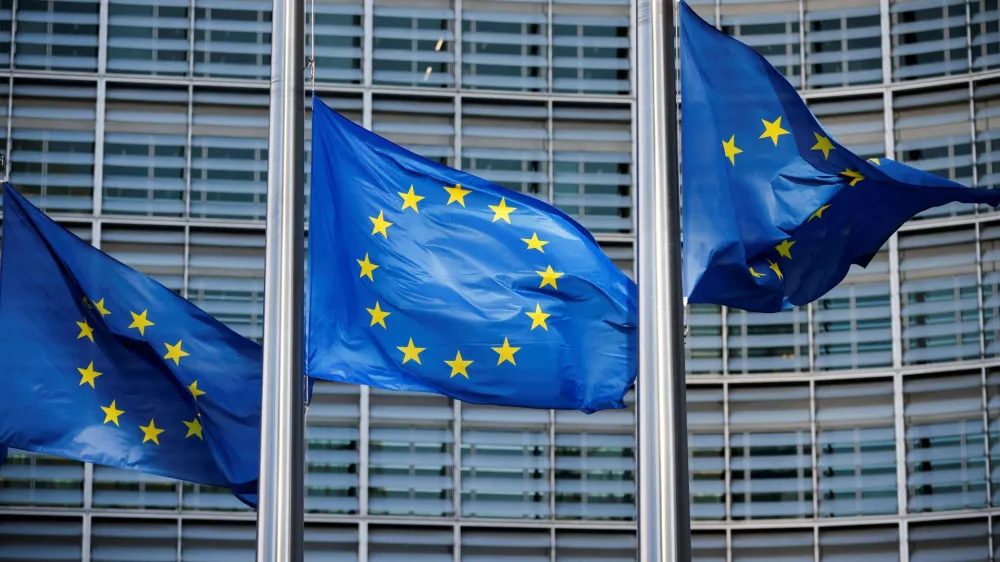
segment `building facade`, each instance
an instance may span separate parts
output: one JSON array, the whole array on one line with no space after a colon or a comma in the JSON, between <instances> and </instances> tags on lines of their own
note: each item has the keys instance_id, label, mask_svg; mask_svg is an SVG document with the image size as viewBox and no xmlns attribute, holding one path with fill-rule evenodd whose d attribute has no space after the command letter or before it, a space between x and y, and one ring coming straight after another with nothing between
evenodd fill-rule
<instances>
[{"instance_id":1,"label":"building facade","mask_svg":"<svg viewBox=\"0 0 1000 562\"><path fill-rule=\"evenodd\" d=\"M704 305L690 307L687 362L694 561L1000 561L1000 212L960 205L930 210L904 226L865 270L855 269L839 287L810 306L768 316ZM269 0L0 0L0 107L11 181L36 204L83 238L177 291L250 338L261 338L270 20ZM633 267L635 123L634 5L625 0L308 0L306 51L315 58L314 88L331 106L357 122L425 156L552 202L590 228L613 259L627 272ZM452 562L634 560L636 515L634 409L593 414L516 410L460 404L440 396L394 393L347 385L317 384L307 426L306 545L308 560ZM865 157L892 157L974 187L1000 187L1000 10L997 0L691 0L700 15L760 51L801 91L815 114L838 140ZM15 451L0 469L0 560L175 561L254 560L255 517L223 490Z\"/></svg>"}]
</instances>

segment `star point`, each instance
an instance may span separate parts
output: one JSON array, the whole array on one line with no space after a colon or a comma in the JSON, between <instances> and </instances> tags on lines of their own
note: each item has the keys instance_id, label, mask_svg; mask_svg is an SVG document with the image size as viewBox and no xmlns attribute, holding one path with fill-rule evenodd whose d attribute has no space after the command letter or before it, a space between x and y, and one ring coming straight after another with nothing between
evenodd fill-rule
<instances>
[{"instance_id":1,"label":"star point","mask_svg":"<svg viewBox=\"0 0 1000 562\"><path fill-rule=\"evenodd\" d=\"M116 406L116 402L114 399L108 407L101 406L101 408L106 414L105 418L103 422L105 424L112 422L117 426L120 427L118 418L125 412L122 410L118 410Z\"/></svg>"},{"instance_id":2,"label":"star point","mask_svg":"<svg viewBox=\"0 0 1000 562\"><path fill-rule=\"evenodd\" d=\"M540 240L538 237L535 231L530 239L526 238L520 239L527 244L527 249L530 250L534 249L544 253L543 246L549 243L548 241Z\"/></svg>"},{"instance_id":3,"label":"star point","mask_svg":"<svg viewBox=\"0 0 1000 562\"><path fill-rule=\"evenodd\" d=\"M776 274L778 276L779 280L783 280L783 275L778 265L778 264L775 263L768 260L769 266Z\"/></svg>"},{"instance_id":4,"label":"star point","mask_svg":"<svg viewBox=\"0 0 1000 562\"><path fill-rule=\"evenodd\" d=\"M456 202L465 207L464 197L473 191L462 188L460 184L456 184L454 187L444 186L443 187L449 194L449 199L446 204L449 205Z\"/></svg>"},{"instance_id":5,"label":"star point","mask_svg":"<svg viewBox=\"0 0 1000 562\"><path fill-rule=\"evenodd\" d=\"M198 382L199 381L195 380L187 387L193 396L196 401L198 397L206 394L206 392L198 388Z\"/></svg>"},{"instance_id":6,"label":"star point","mask_svg":"<svg viewBox=\"0 0 1000 562\"><path fill-rule=\"evenodd\" d=\"M380 234L387 240L387 228L393 225L393 223L389 222L384 219L384 212L380 210L378 217L369 217L373 224L373 229L371 235Z\"/></svg>"},{"instance_id":7,"label":"star point","mask_svg":"<svg viewBox=\"0 0 1000 562\"><path fill-rule=\"evenodd\" d=\"M203 440L203 435L202 431L203 429L197 417L193 420L191 422L182 420L182 422L188 429L185 439L195 436L202 440Z\"/></svg>"},{"instance_id":8,"label":"star point","mask_svg":"<svg viewBox=\"0 0 1000 562\"><path fill-rule=\"evenodd\" d=\"M868 161L873 163L876 165L880 166L880 159L878 158L872 158L868 159Z\"/></svg>"},{"instance_id":9,"label":"star point","mask_svg":"<svg viewBox=\"0 0 1000 562\"><path fill-rule=\"evenodd\" d=\"M790 132L782 128L781 125L782 116L778 116L776 120L772 122L762 119L765 129L765 130L758 139L770 138L773 142L774 146L778 145L779 136L790 134Z\"/></svg>"},{"instance_id":10,"label":"star point","mask_svg":"<svg viewBox=\"0 0 1000 562\"><path fill-rule=\"evenodd\" d=\"M468 379L467 367L474 362L471 360L464 360L461 355L460 351L458 351L454 360L445 360L445 363L452 368L450 378L460 374L461 375Z\"/></svg>"},{"instance_id":11,"label":"star point","mask_svg":"<svg viewBox=\"0 0 1000 562\"><path fill-rule=\"evenodd\" d=\"M182 357L190 356L188 355L190 354L182 350L182 340L178 340L176 344L172 346L170 344L164 343L168 351L164 358L165 359L172 359L179 367L179 362Z\"/></svg>"},{"instance_id":12,"label":"star point","mask_svg":"<svg viewBox=\"0 0 1000 562\"><path fill-rule=\"evenodd\" d=\"M829 138L814 131L814 135L817 141L816 144L811 147L811 150L821 150L824 155L824 159L828 159L830 151L836 148L829 139Z\"/></svg>"},{"instance_id":13,"label":"star point","mask_svg":"<svg viewBox=\"0 0 1000 562\"><path fill-rule=\"evenodd\" d=\"M419 213L417 205L419 201L423 200L426 197L415 194L413 185L411 185L408 192L397 192L402 197L404 202L401 210L405 210L408 208L412 208L415 212Z\"/></svg>"},{"instance_id":14,"label":"star point","mask_svg":"<svg viewBox=\"0 0 1000 562\"><path fill-rule=\"evenodd\" d=\"M80 329L80 333L78 334L77 339L80 339L86 337L92 342L94 342L93 332L93 328L89 326L89 325L86 319L81 322L76 322L76 323Z\"/></svg>"},{"instance_id":15,"label":"star point","mask_svg":"<svg viewBox=\"0 0 1000 562\"><path fill-rule=\"evenodd\" d=\"M412 360L421 365L419 354L425 350L424 348L415 347L414 343L411 337L407 346L399 346L396 348L405 354L401 364L405 364L409 361Z\"/></svg>"},{"instance_id":16,"label":"star point","mask_svg":"<svg viewBox=\"0 0 1000 562\"><path fill-rule=\"evenodd\" d=\"M86 368L77 368L82 377L79 386L86 384L89 384L92 388L96 388L95 383L96 378L102 375L103 373L95 371L93 362L92 360Z\"/></svg>"},{"instance_id":17,"label":"star point","mask_svg":"<svg viewBox=\"0 0 1000 562\"><path fill-rule=\"evenodd\" d=\"M502 347L493 347L492 349L499 354L497 365L499 365L508 360L511 364L516 365L514 354L522 348L518 347L513 347L509 345L508 338L505 337L504 343Z\"/></svg>"},{"instance_id":18,"label":"star point","mask_svg":"<svg viewBox=\"0 0 1000 562\"><path fill-rule=\"evenodd\" d=\"M732 165L735 166L735 156L743 152L742 150L735 146L735 135L732 135L729 141L723 141L723 145L725 157L729 159Z\"/></svg>"},{"instance_id":19,"label":"star point","mask_svg":"<svg viewBox=\"0 0 1000 562\"><path fill-rule=\"evenodd\" d=\"M827 204L821 207L810 216L807 222L811 221L815 218L822 218L822 213L832 205Z\"/></svg>"},{"instance_id":20,"label":"star point","mask_svg":"<svg viewBox=\"0 0 1000 562\"><path fill-rule=\"evenodd\" d=\"M849 186L854 187L858 183L864 180L866 178L858 172L853 170L847 169L839 174L851 179Z\"/></svg>"},{"instance_id":21,"label":"star point","mask_svg":"<svg viewBox=\"0 0 1000 562\"><path fill-rule=\"evenodd\" d=\"M499 205L489 205L489 208L494 211L495 214L492 222L502 219L509 224L511 223L510 218L510 214L517 209L516 208L507 206L503 196Z\"/></svg>"},{"instance_id":22,"label":"star point","mask_svg":"<svg viewBox=\"0 0 1000 562\"><path fill-rule=\"evenodd\" d=\"M359 277L368 277L374 283L373 274L374 270L380 266L369 262L369 255L370 254L366 253L364 260L356 260L361 267L361 272Z\"/></svg>"},{"instance_id":23,"label":"star point","mask_svg":"<svg viewBox=\"0 0 1000 562\"><path fill-rule=\"evenodd\" d=\"M565 274L561 272L555 272L550 264L545 271L536 271L542 278L539 288L543 288L547 285L551 285L554 289L558 289L556 280Z\"/></svg>"},{"instance_id":24,"label":"star point","mask_svg":"<svg viewBox=\"0 0 1000 562\"><path fill-rule=\"evenodd\" d=\"M754 278L761 278L766 276L766 274L760 273L756 271L755 271L753 267L750 267L749 270L751 274Z\"/></svg>"},{"instance_id":25,"label":"star point","mask_svg":"<svg viewBox=\"0 0 1000 562\"><path fill-rule=\"evenodd\" d=\"M384 311L380 308L380 303L377 301L374 309L369 308L365 309L372 315L370 326L371 328L377 324L381 325L384 329L388 329L385 323L385 319L392 313Z\"/></svg>"},{"instance_id":26,"label":"star point","mask_svg":"<svg viewBox=\"0 0 1000 562\"><path fill-rule=\"evenodd\" d=\"M547 327L546 320L551 314L543 312L539 303L536 303L536 308L534 312L526 312L525 314L532 319L532 323L531 330L533 330L537 327L541 327L547 331Z\"/></svg>"},{"instance_id":27,"label":"star point","mask_svg":"<svg viewBox=\"0 0 1000 562\"><path fill-rule=\"evenodd\" d=\"M779 245L775 247L781 257L792 259L790 251L791 247L797 242L786 239L782 241Z\"/></svg>"},{"instance_id":28,"label":"star point","mask_svg":"<svg viewBox=\"0 0 1000 562\"><path fill-rule=\"evenodd\" d=\"M156 428L154 419L151 420L148 426L139 426L145 435L142 442L153 441L157 445L159 445L158 436L166 430Z\"/></svg>"},{"instance_id":29,"label":"star point","mask_svg":"<svg viewBox=\"0 0 1000 562\"><path fill-rule=\"evenodd\" d=\"M144 329L155 324L147 319L148 310L144 310L140 315L130 311L133 319L132 323L127 327L139 329L140 335L144 336Z\"/></svg>"},{"instance_id":30,"label":"star point","mask_svg":"<svg viewBox=\"0 0 1000 562\"><path fill-rule=\"evenodd\" d=\"M105 308L104 304L105 300L103 297L101 300L97 301L94 305L99 313L100 313L102 317L111 314L111 312Z\"/></svg>"}]
</instances>

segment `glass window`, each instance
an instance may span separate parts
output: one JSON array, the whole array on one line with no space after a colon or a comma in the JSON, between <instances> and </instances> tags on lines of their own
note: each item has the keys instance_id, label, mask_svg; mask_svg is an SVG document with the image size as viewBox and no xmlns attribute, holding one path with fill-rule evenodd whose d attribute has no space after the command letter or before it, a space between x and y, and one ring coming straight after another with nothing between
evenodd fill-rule
<instances>
[{"instance_id":1,"label":"glass window","mask_svg":"<svg viewBox=\"0 0 1000 562\"><path fill-rule=\"evenodd\" d=\"M47 562L68 562L82 560L82 520L78 517L38 517L19 515L0 516L0 559L9 560L43 560ZM39 544L45 544L45 551L40 551Z\"/></svg>"},{"instance_id":2,"label":"glass window","mask_svg":"<svg viewBox=\"0 0 1000 562\"><path fill-rule=\"evenodd\" d=\"M549 507L551 466L550 461L549 412L545 410L527 410L490 406L463 404L462 413L461 460L462 517L479 517L550 519ZM510 422L517 419L516 429L512 430Z\"/></svg>"},{"instance_id":3,"label":"glass window","mask_svg":"<svg viewBox=\"0 0 1000 562\"><path fill-rule=\"evenodd\" d=\"M316 523L306 523L304 531L304 559L309 561L318 560L335 560L339 562L358 562L358 545L359 535L357 525L336 525ZM373 562L373 555L370 548L368 561Z\"/></svg>"},{"instance_id":4,"label":"glass window","mask_svg":"<svg viewBox=\"0 0 1000 562\"><path fill-rule=\"evenodd\" d=\"M726 533L722 532L705 532L693 531L691 538L691 542L692 562L727 562L727 557Z\"/></svg>"},{"instance_id":5,"label":"glass window","mask_svg":"<svg viewBox=\"0 0 1000 562\"><path fill-rule=\"evenodd\" d=\"M1000 470L996 470L1000 465L1000 368L994 368L987 369L987 425L989 444L991 472L990 476L992 496L990 505L994 507L1000 506Z\"/></svg>"},{"instance_id":6,"label":"glass window","mask_svg":"<svg viewBox=\"0 0 1000 562\"><path fill-rule=\"evenodd\" d=\"M878 2L870 0L852 0L847 2L835 0L804 0L807 74L806 86L810 88L839 87L878 83L882 82L881 37L881 20Z\"/></svg>"},{"instance_id":7,"label":"glass window","mask_svg":"<svg viewBox=\"0 0 1000 562\"><path fill-rule=\"evenodd\" d=\"M549 562L552 548L549 530L542 529L532 530L527 529L491 530L472 528L464 528L461 533L461 561L466 562L491 562L501 559L517 560L521 562Z\"/></svg>"},{"instance_id":8,"label":"glass window","mask_svg":"<svg viewBox=\"0 0 1000 562\"><path fill-rule=\"evenodd\" d=\"M92 523L90 561L95 562L118 562L124 560L141 560L151 562L172 562L177 559L178 541L178 523L174 520L159 520L113 519L95 518Z\"/></svg>"},{"instance_id":9,"label":"glass window","mask_svg":"<svg viewBox=\"0 0 1000 562\"><path fill-rule=\"evenodd\" d=\"M1000 187L1000 81L983 81L974 84L975 124L976 158L977 180L976 187L991 188ZM980 210L992 210L992 206L982 205Z\"/></svg>"},{"instance_id":10,"label":"glass window","mask_svg":"<svg viewBox=\"0 0 1000 562\"><path fill-rule=\"evenodd\" d=\"M800 88L802 70L799 15L800 5L798 1L778 0L747 2L743 0L721 0L721 31L736 38L759 53L795 87Z\"/></svg>"},{"instance_id":11,"label":"glass window","mask_svg":"<svg viewBox=\"0 0 1000 562\"><path fill-rule=\"evenodd\" d=\"M893 383L890 378L870 381L827 383L817 384L815 388L819 483L821 517L835 517L896 514L897 510L897 489Z\"/></svg>"},{"instance_id":12,"label":"glass window","mask_svg":"<svg viewBox=\"0 0 1000 562\"><path fill-rule=\"evenodd\" d=\"M22 69L57 70L80 72L94 72L98 70L100 1L96 0L18 0L16 15L17 22L15 58L15 66Z\"/></svg>"},{"instance_id":13,"label":"glass window","mask_svg":"<svg viewBox=\"0 0 1000 562\"><path fill-rule=\"evenodd\" d=\"M427 527L379 526L373 525L369 528L368 545L368 562L399 562L416 558L423 562L452 562L454 558L454 533L452 528Z\"/></svg>"},{"instance_id":14,"label":"glass window","mask_svg":"<svg viewBox=\"0 0 1000 562\"><path fill-rule=\"evenodd\" d=\"M686 369L688 374L721 374L723 369L722 352L722 307L717 305L695 304L689 304L687 312L687 323L688 333L685 339Z\"/></svg>"},{"instance_id":15,"label":"glass window","mask_svg":"<svg viewBox=\"0 0 1000 562\"><path fill-rule=\"evenodd\" d=\"M464 0L463 5L462 86L466 88L532 91L544 91L548 89L548 27L547 2L532 0L519 1L503 0Z\"/></svg>"},{"instance_id":16,"label":"glass window","mask_svg":"<svg viewBox=\"0 0 1000 562\"><path fill-rule=\"evenodd\" d=\"M362 83L363 2L356 0L317 0L308 5L306 12L306 52L308 57L313 54L311 43L313 30L315 34L315 63L316 81L321 83L332 82L343 82L357 84ZM311 23L315 11L315 26Z\"/></svg>"},{"instance_id":17,"label":"glass window","mask_svg":"<svg viewBox=\"0 0 1000 562\"><path fill-rule=\"evenodd\" d=\"M966 85L957 88L936 90L922 89L909 93L901 93L895 96L894 104L896 159L917 168L965 185L972 185L972 145L970 134L969 92ZM952 203L921 212L916 218L926 218L971 214L976 210L973 204Z\"/></svg>"},{"instance_id":18,"label":"glass window","mask_svg":"<svg viewBox=\"0 0 1000 562\"><path fill-rule=\"evenodd\" d=\"M637 538L635 532L578 531L564 530L556 530L556 562L592 562L613 560L617 562L630 562L636 560Z\"/></svg>"},{"instance_id":19,"label":"glass window","mask_svg":"<svg viewBox=\"0 0 1000 562\"><path fill-rule=\"evenodd\" d=\"M185 215L188 115L188 89L145 88L137 85L128 87L108 86L106 96L102 209L105 213L116 214L156 215L179 217Z\"/></svg>"},{"instance_id":20,"label":"glass window","mask_svg":"<svg viewBox=\"0 0 1000 562\"><path fill-rule=\"evenodd\" d=\"M952 521L919 523L911 523L909 527L909 540L910 562L957 562L969 560L990 560L988 523L986 519L961 519Z\"/></svg>"},{"instance_id":21,"label":"glass window","mask_svg":"<svg viewBox=\"0 0 1000 562\"><path fill-rule=\"evenodd\" d=\"M193 92L193 107L191 139L191 193L190 212L193 217L235 218L263 220L266 214L268 118L268 93L250 93L246 91L197 89Z\"/></svg>"},{"instance_id":22,"label":"glass window","mask_svg":"<svg viewBox=\"0 0 1000 562\"><path fill-rule=\"evenodd\" d=\"M452 28L455 16L451 0L422 0L415 2L408 0L376 0L374 4L373 28L373 82L377 84L393 84L428 87L455 87L453 72L454 58L454 32Z\"/></svg>"},{"instance_id":23,"label":"glass window","mask_svg":"<svg viewBox=\"0 0 1000 562\"><path fill-rule=\"evenodd\" d=\"M556 519L634 520L636 515L635 502L636 482L635 477L634 392L630 391L625 398L627 409L617 410L606 410L589 415L576 411L556 411L556 453Z\"/></svg>"},{"instance_id":24,"label":"glass window","mask_svg":"<svg viewBox=\"0 0 1000 562\"><path fill-rule=\"evenodd\" d=\"M813 560L814 554L814 539L812 530L791 530L789 531L738 531L732 533L732 562L755 562L762 559L771 561L792 562L804 562Z\"/></svg>"},{"instance_id":25,"label":"glass window","mask_svg":"<svg viewBox=\"0 0 1000 562\"><path fill-rule=\"evenodd\" d=\"M266 0L241 0L235 3L230 0L195 0L195 19L194 76L225 78L263 79L270 76L271 26L271 11L272 3Z\"/></svg>"},{"instance_id":26,"label":"glass window","mask_svg":"<svg viewBox=\"0 0 1000 562\"><path fill-rule=\"evenodd\" d=\"M183 293L184 279L184 255L185 235L182 227L146 227L138 225L125 225L103 224L101 234L101 250L121 262L155 279L166 287L179 294ZM155 318L149 318L155 323Z\"/></svg>"},{"instance_id":27,"label":"glass window","mask_svg":"<svg viewBox=\"0 0 1000 562\"><path fill-rule=\"evenodd\" d=\"M369 512L374 515L410 515L443 517L454 515L453 502L454 438L452 401L442 396L398 391L388 391L372 388L370 397Z\"/></svg>"},{"instance_id":28,"label":"glass window","mask_svg":"<svg viewBox=\"0 0 1000 562\"><path fill-rule=\"evenodd\" d=\"M968 72L968 42L966 24L966 0L891 0L890 10L893 74L893 80L904 80L962 73Z\"/></svg>"},{"instance_id":29,"label":"glass window","mask_svg":"<svg viewBox=\"0 0 1000 562\"><path fill-rule=\"evenodd\" d=\"M628 233L632 231L632 187L631 152L632 148L631 111L629 107L613 105L590 106L555 103L553 111L554 204L593 232Z\"/></svg>"},{"instance_id":30,"label":"glass window","mask_svg":"<svg viewBox=\"0 0 1000 562\"><path fill-rule=\"evenodd\" d=\"M107 70L111 72L163 75L187 75L189 70L189 0L109 0L108 15Z\"/></svg>"},{"instance_id":31,"label":"glass window","mask_svg":"<svg viewBox=\"0 0 1000 562\"><path fill-rule=\"evenodd\" d=\"M733 385L729 389L730 461L732 505L732 518L740 519L812 517L813 513L812 460L812 442L810 426L810 395L808 385L763 385L759 386Z\"/></svg>"},{"instance_id":32,"label":"glass window","mask_svg":"<svg viewBox=\"0 0 1000 562\"><path fill-rule=\"evenodd\" d=\"M545 103L531 103L523 101L504 103L499 102L487 103L473 99L465 99L462 106L462 170L510 189L533 195L545 201L549 196L549 152L548 109Z\"/></svg>"},{"instance_id":33,"label":"glass window","mask_svg":"<svg viewBox=\"0 0 1000 562\"><path fill-rule=\"evenodd\" d=\"M807 309L802 307L771 314L753 313L735 309L728 309L726 318L727 326L728 368L730 374L747 374L767 372L797 372L809 370L808 317Z\"/></svg>"},{"instance_id":34,"label":"glass window","mask_svg":"<svg viewBox=\"0 0 1000 562\"><path fill-rule=\"evenodd\" d=\"M555 0L552 6L553 90L557 92L600 94L628 94L630 90L629 75L630 53L629 25L630 21L629 0L614 0L597 3L584 0Z\"/></svg>"},{"instance_id":35,"label":"glass window","mask_svg":"<svg viewBox=\"0 0 1000 562\"><path fill-rule=\"evenodd\" d=\"M187 520L182 523L181 536L181 562L204 562L210 560L219 560L249 562L254 561L256 548L256 527L253 520L242 522L222 522Z\"/></svg>"},{"instance_id":36,"label":"glass window","mask_svg":"<svg viewBox=\"0 0 1000 562\"><path fill-rule=\"evenodd\" d=\"M0 0L0 68L8 69L11 65L11 47L13 14L13 0Z\"/></svg>"},{"instance_id":37,"label":"glass window","mask_svg":"<svg viewBox=\"0 0 1000 562\"><path fill-rule=\"evenodd\" d=\"M972 60L972 71L977 72L1000 67L1000 2L996 0L969 0L970 11Z\"/></svg>"},{"instance_id":38,"label":"glass window","mask_svg":"<svg viewBox=\"0 0 1000 562\"><path fill-rule=\"evenodd\" d=\"M454 138L455 133L453 100L449 99L427 98L412 98L392 96L376 96L372 103L372 131L421 156L447 166L455 167Z\"/></svg>"},{"instance_id":39,"label":"glass window","mask_svg":"<svg viewBox=\"0 0 1000 562\"><path fill-rule=\"evenodd\" d=\"M175 510L178 506L177 480L133 470L128 470L99 465L94 465L93 476L93 506L103 508L131 508Z\"/></svg>"},{"instance_id":40,"label":"glass window","mask_svg":"<svg viewBox=\"0 0 1000 562\"><path fill-rule=\"evenodd\" d=\"M977 260L974 227L960 227L902 234L899 238L900 297L901 301L903 363L907 365L980 358L980 329Z\"/></svg>"},{"instance_id":41,"label":"glass window","mask_svg":"<svg viewBox=\"0 0 1000 562\"><path fill-rule=\"evenodd\" d=\"M1000 223L990 222L984 222L979 225L980 248L981 254L980 266L982 271L982 304L985 351L985 357L995 357L1000 355Z\"/></svg>"},{"instance_id":42,"label":"glass window","mask_svg":"<svg viewBox=\"0 0 1000 562\"><path fill-rule=\"evenodd\" d=\"M904 412L906 424L906 453L908 481L908 511L914 513L982 508L987 506L982 377L979 371L966 371L939 376L911 377L904 380Z\"/></svg>"},{"instance_id":43,"label":"glass window","mask_svg":"<svg viewBox=\"0 0 1000 562\"><path fill-rule=\"evenodd\" d=\"M9 448L7 458L0 467L0 505L5 507L18 506L43 507L83 507L83 497L84 465L80 462ZM0 524L0 537L4 526ZM0 539L0 545L5 544Z\"/></svg>"},{"instance_id":44,"label":"glass window","mask_svg":"<svg viewBox=\"0 0 1000 562\"><path fill-rule=\"evenodd\" d=\"M93 201L95 133L96 123L96 85L81 83L42 82L19 81L14 84L10 164L10 180L33 204L46 211L91 212Z\"/></svg>"},{"instance_id":45,"label":"glass window","mask_svg":"<svg viewBox=\"0 0 1000 562\"><path fill-rule=\"evenodd\" d=\"M863 553L862 559L866 562L899 562L899 529L895 526L862 526L864 527L830 528L821 528L819 535L819 562L841 562L858 559L859 555Z\"/></svg>"},{"instance_id":46,"label":"glass window","mask_svg":"<svg viewBox=\"0 0 1000 562\"><path fill-rule=\"evenodd\" d=\"M265 247L264 232L257 230L222 230L192 228L190 234L190 245L188 259L188 299L206 312L246 337L260 341L262 334Z\"/></svg>"},{"instance_id":47,"label":"glass window","mask_svg":"<svg viewBox=\"0 0 1000 562\"><path fill-rule=\"evenodd\" d=\"M306 438L306 511L310 513L328 513L357 514L359 510L358 500L359 474L360 409L359 402L360 386L316 380L307 417Z\"/></svg>"},{"instance_id":48,"label":"glass window","mask_svg":"<svg viewBox=\"0 0 1000 562\"><path fill-rule=\"evenodd\" d=\"M808 101L809 108L822 123L823 127L840 143L862 158L881 158L886 156L885 136L884 104L882 95L845 98L824 98Z\"/></svg>"},{"instance_id":49,"label":"glass window","mask_svg":"<svg viewBox=\"0 0 1000 562\"><path fill-rule=\"evenodd\" d=\"M697 520L721 520L726 518L726 504L724 416L724 392L722 387L695 385L688 385L686 390L688 435L688 458L691 504L691 518Z\"/></svg>"}]
</instances>

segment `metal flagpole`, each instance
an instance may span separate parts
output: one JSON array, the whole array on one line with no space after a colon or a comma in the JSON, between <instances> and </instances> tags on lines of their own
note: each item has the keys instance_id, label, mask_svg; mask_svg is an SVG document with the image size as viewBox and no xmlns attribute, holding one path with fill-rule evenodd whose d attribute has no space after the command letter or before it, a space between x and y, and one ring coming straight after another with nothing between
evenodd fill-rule
<instances>
[{"instance_id":1,"label":"metal flagpole","mask_svg":"<svg viewBox=\"0 0 1000 562\"><path fill-rule=\"evenodd\" d=\"M680 249L680 213L677 158L676 86L674 64L673 0L637 0L637 12L638 156L638 209L639 360L637 425L638 453L638 562L687 562L691 561L684 350L684 333Z\"/></svg>"},{"instance_id":2,"label":"metal flagpole","mask_svg":"<svg viewBox=\"0 0 1000 562\"><path fill-rule=\"evenodd\" d=\"M304 552L303 490L304 468L303 431L304 419L303 382L303 311L304 115L304 0L273 0L268 177L266 228L266 250L261 451L257 532L257 562L301 562Z\"/></svg>"}]
</instances>

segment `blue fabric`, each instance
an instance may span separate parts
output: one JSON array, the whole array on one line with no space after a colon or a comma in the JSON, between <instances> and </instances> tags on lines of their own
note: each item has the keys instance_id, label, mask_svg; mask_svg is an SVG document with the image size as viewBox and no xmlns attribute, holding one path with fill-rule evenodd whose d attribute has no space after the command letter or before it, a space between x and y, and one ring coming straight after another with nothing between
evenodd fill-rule
<instances>
[{"instance_id":1,"label":"blue fabric","mask_svg":"<svg viewBox=\"0 0 1000 562\"><path fill-rule=\"evenodd\" d=\"M0 442L9 447L227 488L248 505L255 505L259 460L262 356L261 347L231 330L167 288L96 249L52 221L8 185L4 184L3 246L0 282Z\"/></svg>"},{"instance_id":2,"label":"blue fabric","mask_svg":"<svg viewBox=\"0 0 1000 562\"><path fill-rule=\"evenodd\" d=\"M543 202L418 156L354 124L315 98L313 104L311 217L308 266L307 373L313 377L396 390L433 392L471 403L537 408L578 409L585 412L624 407L623 398L636 376L636 285L608 259L585 229L564 214Z\"/></svg>"},{"instance_id":3,"label":"blue fabric","mask_svg":"<svg viewBox=\"0 0 1000 562\"><path fill-rule=\"evenodd\" d=\"M821 297L843 280L852 264L866 266L891 235L906 221L923 210L952 202L1000 204L999 190L972 189L888 159L863 160L841 145L822 128L793 87L753 49L707 25L683 0L680 4L680 48L681 58L684 267L684 289L690 303L714 303L757 312L772 312L803 305Z\"/></svg>"}]
</instances>

